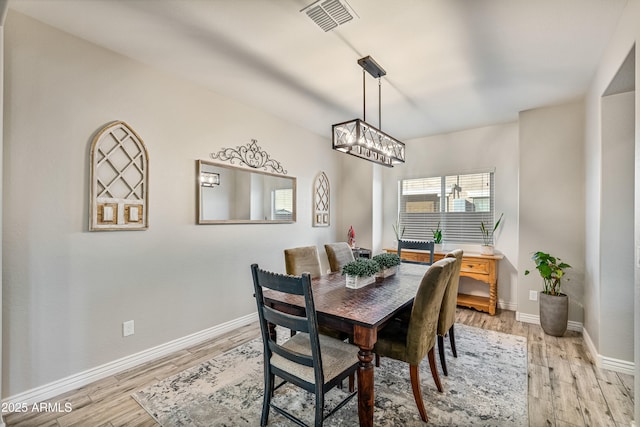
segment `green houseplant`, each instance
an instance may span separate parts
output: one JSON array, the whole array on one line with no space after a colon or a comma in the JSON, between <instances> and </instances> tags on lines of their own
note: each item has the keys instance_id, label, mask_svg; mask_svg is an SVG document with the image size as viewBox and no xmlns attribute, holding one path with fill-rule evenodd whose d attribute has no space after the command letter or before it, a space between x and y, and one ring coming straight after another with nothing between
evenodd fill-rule
<instances>
[{"instance_id":1,"label":"green houseplant","mask_svg":"<svg viewBox=\"0 0 640 427\"><path fill-rule=\"evenodd\" d=\"M396 237L396 241L401 240L404 234L405 230L405 226L401 224L399 218L392 226Z\"/></svg>"},{"instance_id":2,"label":"green houseplant","mask_svg":"<svg viewBox=\"0 0 640 427\"><path fill-rule=\"evenodd\" d=\"M481 221L480 225L480 229L482 234L483 244L481 247L481 253L485 255L491 255L494 253L493 240L495 232L500 225L504 214L502 212L500 216L491 229L489 224L485 225L484 221Z\"/></svg>"},{"instance_id":3,"label":"green houseplant","mask_svg":"<svg viewBox=\"0 0 640 427\"><path fill-rule=\"evenodd\" d=\"M433 238L435 244L440 244L442 243L443 233L442 235L442 230L440 227L440 223L439 221L436 227L436 228L431 230Z\"/></svg>"},{"instance_id":4,"label":"green houseplant","mask_svg":"<svg viewBox=\"0 0 640 427\"><path fill-rule=\"evenodd\" d=\"M380 270L377 276L383 279L392 275L396 273L397 267L401 262L401 261L398 255L394 253L383 253L376 255L372 258L378 265Z\"/></svg>"},{"instance_id":5,"label":"green houseplant","mask_svg":"<svg viewBox=\"0 0 640 427\"><path fill-rule=\"evenodd\" d=\"M561 295L561 281L567 268L571 268L571 266L560 259L549 254L539 251L538 251L533 254L532 259L535 263L538 271L544 282L544 288L543 292L549 295ZM524 275L528 275L530 271L526 270Z\"/></svg>"},{"instance_id":6,"label":"green houseplant","mask_svg":"<svg viewBox=\"0 0 640 427\"><path fill-rule=\"evenodd\" d=\"M341 273L346 276L346 287L356 289L367 285L374 282L377 274L380 269L379 265L375 260L366 258L359 258L344 265Z\"/></svg>"},{"instance_id":7,"label":"green houseplant","mask_svg":"<svg viewBox=\"0 0 640 427\"><path fill-rule=\"evenodd\" d=\"M396 266L400 264L400 259L398 255L394 253L380 253L382 254L375 255L372 259L378 264L380 268L388 268Z\"/></svg>"},{"instance_id":8,"label":"green houseplant","mask_svg":"<svg viewBox=\"0 0 640 427\"><path fill-rule=\"evenodd\" d=\"M543 329L548 335L557 336L562 336L565 332L567 328L568 316L568 295L561 293L561 288L562 280L565 275L565 270L572 267L559 258L538 250L533 254L532 259L544 283L544 289L540 294L539 302L540 306L540 322ZM524 274L527 275L531 272L527 269Z\"/></svg>"}]
</instances>

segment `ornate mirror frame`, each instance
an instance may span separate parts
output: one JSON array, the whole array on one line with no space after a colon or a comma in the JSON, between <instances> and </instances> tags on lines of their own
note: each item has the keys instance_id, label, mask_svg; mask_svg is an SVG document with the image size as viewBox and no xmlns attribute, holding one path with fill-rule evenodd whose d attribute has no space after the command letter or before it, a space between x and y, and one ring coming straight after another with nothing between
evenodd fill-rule
<instances>
[{"instance_id":1,"label":"ornate mirror frame","mask_svg":"<svg viewBox=\"0 0 640 427\"><path fill-rule=\"evenodd\" d=\"M196 186L197 190L197 211L196 220L197 224L283 224L296 222L297 212L297 185L296 178L259 170L202 160L197 160ZM280 190L288 190L286 196L290 198L290 210L278 213L276 203L276 193Z\"/></svg>"}]
</instances>

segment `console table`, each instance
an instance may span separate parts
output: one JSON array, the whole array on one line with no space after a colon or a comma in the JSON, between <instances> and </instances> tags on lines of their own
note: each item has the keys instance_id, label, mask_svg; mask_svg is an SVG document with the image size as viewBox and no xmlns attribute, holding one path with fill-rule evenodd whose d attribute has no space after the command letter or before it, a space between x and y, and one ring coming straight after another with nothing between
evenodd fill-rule
<instances>
[{"instance_id":1,"label":"console table","mask_svg":"<svg viewBox=\"0 0 640 427\"><path fill-rule=\"evenodd\" d=\"M487 284L489 287L489 296L483 296L471 295L459 293L457 299L457 305L472 308L489 313L491 315L495 315L497 303L497 291L498 261L503 259L503 255L499 254L489 255L482 255L479 253L472 253L464 252L460 275L472 278ZM402 251L402 258L407 260L423 262L429 262L429 253L425 251L405 250ZM446 252L434 251L434 262L444 258ZM397 249L385 249L390 253L397 253Z\"/></svg>"}]
</instances>

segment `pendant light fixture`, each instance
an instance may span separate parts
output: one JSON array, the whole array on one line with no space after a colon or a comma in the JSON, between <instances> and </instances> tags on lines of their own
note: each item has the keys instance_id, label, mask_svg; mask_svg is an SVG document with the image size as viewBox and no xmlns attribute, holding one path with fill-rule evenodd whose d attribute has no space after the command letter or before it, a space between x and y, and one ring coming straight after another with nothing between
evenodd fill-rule
<instances>
[{"instance_id":1,"label":"pendant light fixture","mask_svg":"<svg viewBox=\"0 0 640 427\"><path fill-rule=\"evenodd\" d=\"M381 79L386 73L371 57L367 56L358 60L358 64L363 68L363 119L355 119L345 122L332 125L332 141L333 149L347 153L388 167L405 162L405 144L366 122L366 72L378 79L379 99L379 117L378 126L381 127Z\"/></svg>"}]
</instances>

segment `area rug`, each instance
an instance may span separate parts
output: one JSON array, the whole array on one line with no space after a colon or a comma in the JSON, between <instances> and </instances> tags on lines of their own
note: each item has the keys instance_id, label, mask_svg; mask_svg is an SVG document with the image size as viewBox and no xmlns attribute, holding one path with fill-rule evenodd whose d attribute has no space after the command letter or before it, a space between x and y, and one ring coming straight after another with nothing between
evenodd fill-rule
<instances>
[{"instance_id":1,"label":"area rug","mask_svg":"<svg viewBox=\"0 0 640 427\"><path fill-rule=\"evenodd\" d=\"M527 351L526 338L455 324L458 358L453 358L446 338L446 357L449 376L440 375L445 393L437 392L426 357L420 368L423 396L430 426L528 426L527 397ZM262 341L258 338L205 362L136 392L132 397L163 427L197 426L259 426L263 392ZM411 389L408 364L382 357L380 368L375 368L375 398L374 425L379 426L425 426L419 416ZM288 384L276 391L274 402L313 425L314 396ZM325 421L325 426L358 426L357 398L355 398ZM271 409L268 426L290 426L294 424ZM335 388L326 397L326 407L331 408L346 392Z\"/></svg>"}]
</instances>

